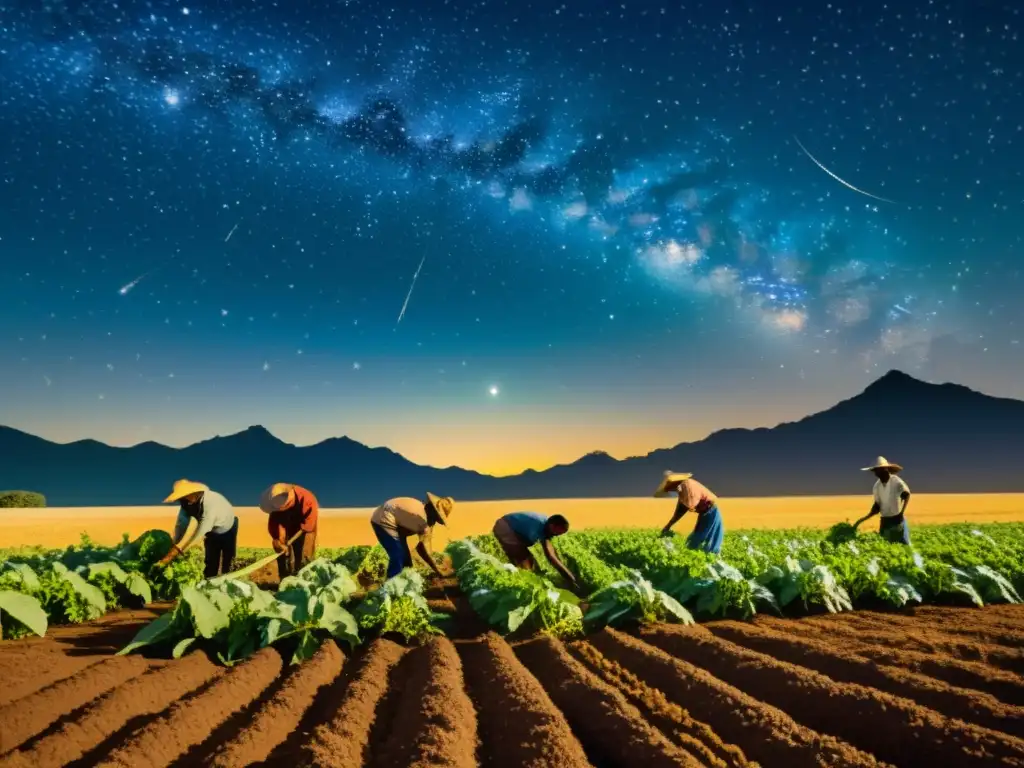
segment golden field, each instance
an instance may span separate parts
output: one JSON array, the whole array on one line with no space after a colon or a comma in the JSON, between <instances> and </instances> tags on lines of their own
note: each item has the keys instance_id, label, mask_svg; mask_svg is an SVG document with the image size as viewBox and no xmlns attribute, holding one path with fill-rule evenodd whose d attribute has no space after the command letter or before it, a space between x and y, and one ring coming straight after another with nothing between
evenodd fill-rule
<instances>
[{"instance_id":1,"label":"golden field","mask_svg":"<svg viewBox=\"0 0 1024 768\"><path fill-rule=\"evenodd\" d=\"M0 509L0 547L31 545L61 547L78 543L83 532L102 545L118 543L123 532L133 537L150 528L173 528L177 508L170 506L19 509ZM435 547L441 548L448 539L489 532L496 518L508 512L525 510L565 514L574 528L615 527L660 527L670 518L675 499L637 498L518 500L457 503L446 531L435 531ZM871 508L871 496L858 496L722 499L720 503L727 531L755 528L827 527L837 522L857 520ZM914 495L907 513L911 525L963 522L979 523L1024 521L1024 494L952 495ZM328 548L376 542L368 521L372 508L322 509L318 544ZM256 507L239 507L240 527L239 546L267 547L266 516ZM677 524L676 531L686 533L694 526L691 515Z\"/></svg>"}]
</instances>

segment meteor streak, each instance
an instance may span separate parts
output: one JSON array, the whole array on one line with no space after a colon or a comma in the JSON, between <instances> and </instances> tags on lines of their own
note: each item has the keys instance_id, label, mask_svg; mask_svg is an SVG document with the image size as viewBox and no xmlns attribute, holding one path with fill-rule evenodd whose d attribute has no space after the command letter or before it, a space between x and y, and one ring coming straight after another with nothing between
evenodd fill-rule
<instances>
[{"instance_id":1,"label":"meteor streak","mask_svg":"<svg viewBox=\"0 0 1024 768\"><path fill-rule=\"evenodd\" d=\"M408 292L396 322L396 328L403 318L405 313L415 286L416 281L419 275L425 260L425 255L424 255L414 275Z\"/></svg>"},{"instance_id":2,"label":"meteor streak","mask_svg":"<svg viewBox=\"0 0 1024 768\"><path fill-rule=\"evenodd\" d=\"M813 156L802 143L796 135L792 136L800 148L820 169L849 189L858 193L877 200L893 204L897 204L896 202L873 194L856 187L841 178L826 167Z\"/></svg>"}]
</instances>

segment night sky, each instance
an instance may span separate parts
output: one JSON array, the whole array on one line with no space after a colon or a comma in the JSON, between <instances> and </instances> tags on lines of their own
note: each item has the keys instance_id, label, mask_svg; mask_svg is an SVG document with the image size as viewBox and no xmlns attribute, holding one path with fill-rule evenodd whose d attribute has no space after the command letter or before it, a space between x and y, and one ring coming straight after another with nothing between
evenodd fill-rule
<instances>
[{"instance_id":1,"label":"night sky","mask_svg":"<svg viewBox=\"0 0 1024 768\"><path fill-rule=\"evenodd\" d=\"M996 395L1023 397L1024 45L1024 9L1014 0L773 0L693 3L424 0L325 2L110 2L3 0L0 14L0 422L58 441L90 437L120 446L150 440L178 446L259 424L296 445L341 435L399 451L414 461L505 473L570 461L595 448L623 457L699 438L720 427L774 425L850 397L891 367L931 380L954 380Z\"/></svg>"}]
</instances>

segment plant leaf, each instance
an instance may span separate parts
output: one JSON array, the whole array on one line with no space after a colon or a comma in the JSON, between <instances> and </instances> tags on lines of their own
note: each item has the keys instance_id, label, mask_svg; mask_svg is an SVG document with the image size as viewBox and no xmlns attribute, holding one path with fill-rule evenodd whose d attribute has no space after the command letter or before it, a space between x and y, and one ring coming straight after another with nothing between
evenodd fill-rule
<instances>
[{"instance_id":1,"label":"plant leaf","mask_svg":"<svg viewBox=\"0 0 1024 768\"><path fill-rule=\"evenodd\" d=\"M35 634L41 637L45 635L48 625L48 618L39 601L35 597L11 590L2 590L0 594L0 613L6 613L22 624Z\"/></svg>"}]
</instances>

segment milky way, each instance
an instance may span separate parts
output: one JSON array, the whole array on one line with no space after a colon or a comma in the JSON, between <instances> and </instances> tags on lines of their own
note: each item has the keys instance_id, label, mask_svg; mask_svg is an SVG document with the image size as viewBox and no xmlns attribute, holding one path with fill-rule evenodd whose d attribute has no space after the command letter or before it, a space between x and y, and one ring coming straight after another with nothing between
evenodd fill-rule
<instances>
[{"instance_id":1,"label":"milky way","mask_svg":"<svg viewBox=\"0 0 1024 768\"><path fill-rule=\"evenodd\" d=\"M266 37L248 50L226 25L177 5L159 12L88 10L85 3L52 2L46 14L36 14L4 31L16 67L31 74L12 98L29 98L28 90L80 89L85 99L96 93L138 110L176 112L228 137L240 125L270 137L267 152L277 152L290 143L315 141L336 157L390 164L390 173L422 188L468 190L475 215L498 217L499 222L534 216L540 225L571 230L608 258L638 268L669 289L730 303L776 332L847 335L853 343L870 346L906 326L930 322L937 307L902 280L892 280L902 267L877 246L888 232L888 220L853 195L847 204L867 212L857 232L844 231L843 222L808 216L786 201L792 190L772 189L749 175L730 153L728 129L681 128L676 143L649 148L615 123L586 123L554 106L531 108L528 87L515 77L476 83L460 95L459 103L406 106L393 77L376 82L345 73L343 62L322 71L298 63L303 57ZM484 120L459 124L473 101ZM775 151L797 153L792 143Z\"/></svg>"}]
</instances>

